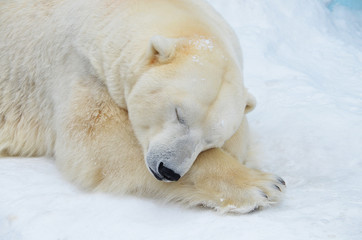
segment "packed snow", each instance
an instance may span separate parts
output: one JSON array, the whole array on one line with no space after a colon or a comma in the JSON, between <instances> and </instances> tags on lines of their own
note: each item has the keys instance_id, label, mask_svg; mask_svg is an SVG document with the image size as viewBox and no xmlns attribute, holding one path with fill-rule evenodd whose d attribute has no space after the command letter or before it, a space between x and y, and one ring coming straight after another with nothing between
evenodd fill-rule
<instances>
[{"instance_id":1,"label":"packed snow","mask_svg":"<svg viewBox=\"0 0 362 240\"><path fill-rule=\"evenodd\" d=\"M327 0L280 0L266 1L244 0L210 0L211 4L227 19L238 35L243 48L245 84L258 100L257 108L249 115L249 121L255 135L254 143L260 147L260 164L262 169L281 175L287 183L287 191L283 202L270 208L245 215L221 215L207 209L187 209L175 204L163 204L156 200L114 196L100 193L85 193L63 179L50 158L10 158L0 159L0 240L23 240L122 239L273 239L281 240L304 239L362 240L362 9L357 1Z\"/></svg>"}]
</instances>

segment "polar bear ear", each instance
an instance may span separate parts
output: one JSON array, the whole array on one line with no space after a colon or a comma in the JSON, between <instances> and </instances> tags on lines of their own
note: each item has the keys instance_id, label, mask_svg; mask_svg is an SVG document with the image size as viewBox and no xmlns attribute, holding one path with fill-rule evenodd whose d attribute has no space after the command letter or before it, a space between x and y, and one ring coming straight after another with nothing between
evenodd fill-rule
<instances>
[{"instance_id":1,"label":"polar bear ear","mask_svg":"<svg viewBox=\"0 0 362 240\"><path fill-rule=\"evenodd\" d=\"M245 113L249 113L250 112L255 108L256 104L256 100L254 96L252 94L248 93L247 92L248 97L247 95L247 101L245 109Z\"/></svg>"},{"instance_id":2,"label":"polar bear ear","mask_svg":"<svg viewBox=\"0 0 362 240\"><path fill-rule=\"evenodd\" d=\"M163 63L167 62L171 60L175 54L176 46L176 39L166 38L162 36L155 36L150 39L151 50L151 56L152 61L156 61L162 63Z\"/></svg>"}]
</instances>

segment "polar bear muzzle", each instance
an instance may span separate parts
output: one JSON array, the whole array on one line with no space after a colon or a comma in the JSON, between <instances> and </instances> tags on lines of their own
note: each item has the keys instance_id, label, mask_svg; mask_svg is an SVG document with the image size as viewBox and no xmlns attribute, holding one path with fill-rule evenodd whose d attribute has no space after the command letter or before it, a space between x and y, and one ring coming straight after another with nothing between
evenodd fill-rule
<instances>
[{"instance_id":1,"label":"polar bear muzzle","mask_svg":"<svg viewBox=\"0 0 362 240\"><path fill-rule=\"evenodd\" d=\"M195 143L189 136L182 136L177 139L166 144L155 144L151 147L149 149L146 156L146 163L150 171L155 177L157 179L163 181L178 181L189 169L195 160L200 151L199 147Z\"/></svg>"}]
</instances>

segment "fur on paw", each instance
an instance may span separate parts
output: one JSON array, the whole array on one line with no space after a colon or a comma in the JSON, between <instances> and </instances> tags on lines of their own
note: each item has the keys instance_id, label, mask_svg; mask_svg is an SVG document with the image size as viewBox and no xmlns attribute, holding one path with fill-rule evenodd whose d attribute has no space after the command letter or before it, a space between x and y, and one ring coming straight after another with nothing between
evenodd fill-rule
<instances>
[{"instance_id":1,"label":"fur on paw","mask_svg":"<svg viewBox=\"0 0 362 240\"><path fill-rule=\"evenodd\" d=\"M277 176L256 170L248 169L248 172L241 172L235 175L235 173L229 176L209 177L201 181L195 185L200 194L200 204L206 207L209 207L214 209L221 213L248 213L261 208L267 207L280 201L285 190L286 185L283 179Z\"/></svg>"}]
</instances>

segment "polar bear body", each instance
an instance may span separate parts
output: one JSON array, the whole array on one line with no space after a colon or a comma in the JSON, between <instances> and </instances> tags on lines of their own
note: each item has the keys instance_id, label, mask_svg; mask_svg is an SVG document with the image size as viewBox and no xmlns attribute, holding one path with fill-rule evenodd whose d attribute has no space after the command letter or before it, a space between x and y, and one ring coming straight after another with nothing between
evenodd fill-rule
<instances>
[{"instance_id":1,"label":"polar bear body","mask_svg":"<svg viewBox=\"0 0 362 240\"><path fill-rule=\"evenodd\" d=\"M216 169L222 180L232 166L244 173L239 182L250 181L254 175L267 181L282 182L258 173L251 173L244 167L235 163L234 158L244 161L247 154L247 123L244 114L255 106L253 99L243 86L241 51L235 34L219 15L207 4L201 1L177 0L112 0L106 1L94 0L34 1L7 1L0 3L0 143L0 156L54 156L59 167L66 176L84 188L116 192L158 196L195 205L202 204L219 209L229 209L233 205L242 212L250 211L256 207L268 205L273 199L267 199L253 188L243 191L227 190L225 197L241 199L240 194L246 194L251 201L219 202L220 189L214 195L204 182L206 169ZM223 174L218 163L203 158L221 158L230 163ZM258 186L277 199L279 195L267 187ZM159 180L176 181L181 177L181 181L174 183L158 182L149 172ZM198 153L211 148L216 148L211 155ZM189 189L185 187L185 182L192 182ZM190 169L197 157L201 159ZM234 185L225 180L222 184ZM196 182L202 184L195 190Z\"/></svg>"},{"instance_id":2,"label":"polar bear body","mask_svg":"<svg viewBox=\"0 0 362 240\"><path fill-rule=\"evenodd\" d=\"M16 1L12 3L1 3L0 16L2 24L0 29L2 37L1 54L1 87L3 99L1 109L9 118L19 122L12 123L6 121L10 126L1 129L10 131L16 128L21 129L20 136L11 140L20 141L15 144L2 141L1 152L7 152L11 155L52 155L55 136L54 128L56 124L54 115L61 107L68 95L75 79L84 78L96 79L101 83L107 85L114 100L120 107L127 109L125 97L129 92L138 72L148 47L149 41L155 34L174 37L195 36L209 36L213 33L207 27L211 21L217 25L224 25L219 30L218 36L224 36L236 41L227 26L213 10L201 2L197 4L187 1L160 1L22 1ZM231 48L226 43L225 48L229 47L230 52L239 46L235 42ZM206 16L199 12L205 12L204 7L211 16ZM23 127L14 127L20 123ZM1 136L15 134L5 133ZM18 94L10 94L19 90Z\"/></svg>"}]
</instances>

